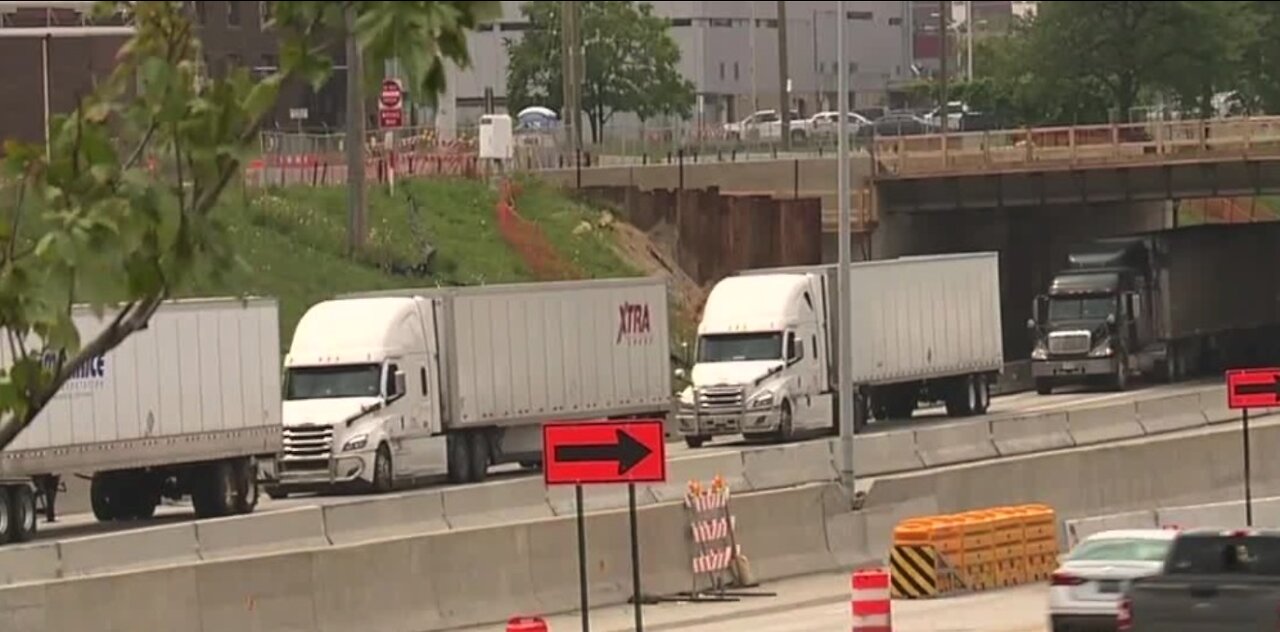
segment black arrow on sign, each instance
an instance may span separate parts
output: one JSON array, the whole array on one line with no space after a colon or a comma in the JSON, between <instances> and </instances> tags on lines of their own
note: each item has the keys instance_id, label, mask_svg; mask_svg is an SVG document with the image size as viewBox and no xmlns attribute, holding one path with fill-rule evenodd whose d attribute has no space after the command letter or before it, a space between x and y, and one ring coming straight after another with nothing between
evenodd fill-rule
<instances>
[{"instance_id":1,"label":"black arrow on sign","mask_svg":"<svg viewBox=\"0 0 1280 632\"><path fill-rule=\"evenodd\" d=\"M1237 395L1253 395L1272 394L1280 398L1280 382L1274 376L1271 383L1262 383L1238 384L1235 389Z\"/></svg>"},{"instance_id":2,"label":"black arrow on sign","mask_svg":"<svg viewBox=\"0 0 1280 632\"><path fill-rule=\"evenodd\" d=\"M557 461L566 463L577 462L618 462L618 475L624 475L652 453L651 449L623 430L619 428L616 432L616 443L570 445L556 446L555 457Z\"/></svg>"}]
</instances>

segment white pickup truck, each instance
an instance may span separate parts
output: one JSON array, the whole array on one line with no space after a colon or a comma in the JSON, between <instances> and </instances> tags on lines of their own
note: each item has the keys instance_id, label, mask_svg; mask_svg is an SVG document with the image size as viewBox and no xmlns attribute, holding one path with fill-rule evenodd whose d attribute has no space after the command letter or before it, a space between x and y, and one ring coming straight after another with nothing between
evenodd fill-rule
<instances>
[{"instance_id":1,"label":"white pickup truck","mask_svg":"<svg viewBox=\"0 0 1280 632\"><path fill-rule=\"evenodd\" d=\"M724 131L729 140L778 140L782 138L781 134L782 124L780 114L775 110L770 109L758 111L738 122L732 122L724 124ZM799 113L794 110L790 112L789 130L791 141L801 141L809 137L809 121L800 117Z\"/></svg>"}]
</instances>

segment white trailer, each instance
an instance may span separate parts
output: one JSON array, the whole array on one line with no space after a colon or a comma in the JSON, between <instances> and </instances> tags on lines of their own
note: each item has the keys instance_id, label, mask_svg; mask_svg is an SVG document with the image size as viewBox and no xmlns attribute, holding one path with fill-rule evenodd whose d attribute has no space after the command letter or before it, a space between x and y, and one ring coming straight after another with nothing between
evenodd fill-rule
<instances>
[{"instance_id":1,"label":"white trailer","mask_svg":"<svg viewBox=\"0 0 1280 632\"><path fill-rule=\"evenodd\" d=\"M677 426L691 448L699 446L713 436L740 434L786 440L799 431L835 428L838 349L836 265L743 271L720 281L710 293L698 329L697 359L691 374L692 384L680 396ZM860 399L878 419L910 417L920 401L943 401L953 416L984 413L989 403L989 384L1003 368L997 252L904 258L851 265L852 379Z\"/></svg>"},{"instance_id":2,"label":"white trailer","mask_svg":"<svg viewBox=\"0 0 1280 632\"><path fill-rule=\"evenodd\" d=\"M633 417L666 417L671 407L667 287L660 277L396 291L344 296L312 306L298 324L286 361L283 451L278 461L280 479L267 490L275 498L297 491L350 487L386 491L401 481L447 474L453 482L483 481L491 464L515 462L534 467L541 459L541 424L546 421Z\"/></svg>"},{"instance_id":3,"label":"white trailer","mask_svg":"<svg viewBox=\"0 0 1280 632\"><path fill-rule=\"evenodd\" d=\"M94 514L101 521L151 518L162 497L177 499L190 494L198 517L207 517L251 512L257 503L258 467L269 470L281 442L278 308L274 299L182 299L162 304L145 329L130 336L114 350L92 360L68 382L33 422L0 454L0 541L25 541L35 535L37 504L51 521L62 474L91 475L91 501ZM111 310L99 319L87 308L76 307L72 317L83 339L90 339L111 322ZM13 362L6 347L0 354L6 366Z\"/></svg>"}]
</instances>

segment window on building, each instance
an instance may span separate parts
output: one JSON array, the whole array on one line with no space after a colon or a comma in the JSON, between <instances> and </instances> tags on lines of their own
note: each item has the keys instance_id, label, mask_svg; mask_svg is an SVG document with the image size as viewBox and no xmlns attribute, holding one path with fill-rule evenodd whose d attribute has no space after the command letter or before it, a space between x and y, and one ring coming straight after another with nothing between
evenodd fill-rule
<instances>
[{"instance_id":1,"label":"window on building","mask_svg":"<svg viewBox=\"0 0 1280 632\"><path fill-rule=\"evenodd\" d=\"M207 2L196 1L191 3L194 9L195 18L197 25L203 26L206 22L206 8Z\"/></svg>"},{"instance_id":2,"label":"window on building","mask_svg":"<svg viewBox=\"0 0 1280 632\"><path fill-rule=\"evenodd\" d=\"M850 20L860 20L864 21L873 20L873 12L865 11L847 11L847 18Z\"/></svg>"},{"instance_id":3,"label":"window on building","mask_svg":"<svg viewBox=\"0 0 1280 632\"><path fill-rule=\"evenodd\" d=\"M778 23L776 19L762 19L758 21L758 26L764 28L777 28Z\"/></svg>"},{"instance_id":4,"label":"window on building","mask_svg":"<svg viewBox=\"0 0 1280 632\"><path fill-rule=\"evenodd\" d=\"M726 66L724 62L719 62L719 78L723 81L726 77Z\"/></svg>"},{"instance_id":5,"label":"window on building","mask_svg":"<svg viewBox=\"0 0 1280 632\"><path fill-rule=\"evenodd\" d=\"M888 24L891 26L900 26L902 23L902 17L890 17L888 20Z\"/></svg>"},{"instance_id":6,"label":"window on building","mask_svg":"<svg viewBox=\"0 0 1280 632\"><path fill-rule=\"evenodd\" d=\"M532 23L525 21L527 22L507 22L501 23L499 30L503 32L519 32L528 30L532 28Z\"/></svg>"},{"instance_id":7,"label":"window on building","mask_svg":"<svg viewBox=\"0 0 1280 632\"><path fill-rule=\"evenodd\" d=\"M712 27L721 27L719 28L732 27L733 25L733 20L730 18L709 18L709 25Z\"/></svg>"},{"instance_id":8,"label":"window on building","mask_svg":"<svg viewBox=\"0 0 1280 632\"><path fill-rule=\"evenodd\" d=\"M226 13L227 25L230 27L240 27L242 22L240 2L233 0L226 2L227 14Z\"/></svg>"},{"instance_id":9,"label":"window on building","mask_svg":"<svg viewBox=\"0 0 1280 632\"><path fill-rule=\"evenodd\" d=\"M740 71L739 62L734 62L733 70L734 80L736 81L740 80Z\"/></svg>"},{"instance_id":10,"label":"window on building","mask_svg":"<svg viewBox=\"0 0 1280 632\"><path fill-rule=\"evenodd\" d=\"M671 27L690 27L692 24L692 20L689 18L671 18L669 21Z\"/></svg>"},{"instance_id":11,"label":"window on building","mask_svg":"<svg viewBox=\"0 0 1280 632\"><path fill-rule=\"evenodd\" d=\"M259 20L259 27L264 30L267 29L273 17L272 7L273 5L271 2L262 1L258 2Z\"/></svg>"}]
</instances>

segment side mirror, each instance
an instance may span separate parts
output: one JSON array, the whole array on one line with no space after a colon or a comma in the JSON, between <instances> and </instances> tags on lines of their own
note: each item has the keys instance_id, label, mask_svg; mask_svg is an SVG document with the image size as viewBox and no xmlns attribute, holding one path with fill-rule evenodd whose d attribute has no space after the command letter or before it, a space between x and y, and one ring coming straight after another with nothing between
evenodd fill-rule
<instances>
[{"instance_id":1,"label":"side mirror","mask_svg":"<svg viewBox=\"0 0 1280 632\"><path fill-rule=\"evenodd\" d=\"M1026 325L1028 329L1033 331L1037 329L1037 323L1035 318L1030 318L1026 321Z\"/></svg>"},{"instance_id":2,"label":"side mirror","mask_svg":"<svg viewBox=\"0 0 1280 632\"><path fill-rule=\"evenodd\" d=\"M676 368L674 371L675 378L681 380L685 379L686 371L682 368Z\"/></svg>"}]
</instances>

